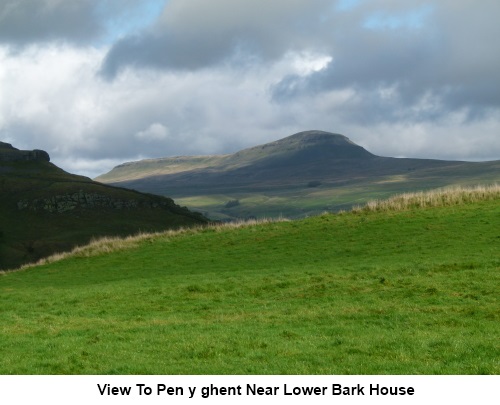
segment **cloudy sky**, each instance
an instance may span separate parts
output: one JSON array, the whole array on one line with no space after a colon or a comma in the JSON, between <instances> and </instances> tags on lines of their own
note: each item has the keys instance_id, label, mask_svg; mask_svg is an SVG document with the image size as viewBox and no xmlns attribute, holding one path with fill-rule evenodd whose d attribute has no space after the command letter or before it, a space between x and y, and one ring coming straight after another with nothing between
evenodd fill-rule
<instances>
[{"instance_id":1,"label":"cloudy sky","mask_svg":"<svg viewBox=\"0 0 500 405\"><path fill-rule=\"evenodd\" d=\"M53 162L68 171L95 177L120 163L143 158L195 154L227 153L284 137L303 130L317 129L341 133L374 153L386 156L471 160L500 160L500 2L496 0L102 0L0 0L0 139L22 149L43 149L49 152Z\"/></svg>"}]
</instances>

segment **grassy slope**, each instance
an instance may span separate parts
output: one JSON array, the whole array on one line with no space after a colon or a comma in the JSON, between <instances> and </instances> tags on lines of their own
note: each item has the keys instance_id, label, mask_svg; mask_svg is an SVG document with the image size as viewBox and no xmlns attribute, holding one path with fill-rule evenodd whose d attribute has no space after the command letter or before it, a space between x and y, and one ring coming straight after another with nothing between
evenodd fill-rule
<instances>
[{"instance_id":1,"label":"grassy slope","mask_svg":"<svg viewBox=\"0 0 500 405\"><path fill-rule=\"evenodd\" d=\"M128 249L93 257L79 256L0 277L0 352L0 373L185 374L267 373L280 374L500 374L498 337L500 333L499 289L500 281L500 200L494 200L425 209L413 208L398 212L355 212L339 215L326 215L299 221L248 226L237 229L215 228L147 238Z\"/></svg>"},{"instance_id":2,"label":"grassy slope","mask_svg":"<svg viewBox=\"0 0 500 405\"><path fill-rule=\"evenodd\" d=\"M226 155L209 155L205 156L183 156L168 158L150 159L146 159L139 162L130 162L122 164L112 169L111 171L96 178L96 180L105 183L113 183L122 181L142 178L152 176L168 174L204 168L220 164L223 162Z\"/></svg>"},{"instance_id":3,"label":"grassy slope","mask_svg":"<svg viewBox=\"0 0 500 405\"><path fill-rule=\"evenodd\" d=\"M78 244L86 243L94 237L109 235L119 235L124 236L144 231L156 231L197 224L205 220L177 206L172 201L169 208L147 209L125 209L121 210L101 208L91 209L77 209L61 213L53 213L43 210L34 211L18 209L17 202L24 200L30 201L61 195L76 193L83 189L86 193L103 195L115 200L160 201L166 199L96 183L85 177L69 174L48 162L1 162L0 169L0 247L0 269L12 268L59 251L68 250Z\"/></svg>"}]
</instances>

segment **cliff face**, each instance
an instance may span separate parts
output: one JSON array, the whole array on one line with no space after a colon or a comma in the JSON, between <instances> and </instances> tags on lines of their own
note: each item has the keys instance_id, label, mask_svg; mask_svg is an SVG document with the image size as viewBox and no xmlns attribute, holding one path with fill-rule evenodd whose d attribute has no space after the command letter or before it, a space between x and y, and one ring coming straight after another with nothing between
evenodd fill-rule
<instances>
[{"instance_id":1,"label":"cliff face","mask_svg":"<svg viewBox=\"0 0 500 405\"><path fill-rule=\"evenodd\" d=\"M11 144L0 142L0 162L11 161L45 161L50 162L50 157L48 153L42 150L30 150L32 151L25 150L21 150L14 148Z\"/></svg>"},{"instance_id":2,"label":"cliff face","mask_svg":"<svg viewBox=\"0 0 500 405\"><path fill-rule=\"evenodd\" d=\"M174 203L169 199L126 199L113 198L104 194L86 192L80 189L78 192L61 195L56 195L46 198L39 198L31 200L22 200L17 202L17 210L46 211L52 213L61 213L73 210L78 208L87 210L100 209L114 209L118 210L123 209L153 209L157 208L176 209Z\"/></svg>"}]
</instances>

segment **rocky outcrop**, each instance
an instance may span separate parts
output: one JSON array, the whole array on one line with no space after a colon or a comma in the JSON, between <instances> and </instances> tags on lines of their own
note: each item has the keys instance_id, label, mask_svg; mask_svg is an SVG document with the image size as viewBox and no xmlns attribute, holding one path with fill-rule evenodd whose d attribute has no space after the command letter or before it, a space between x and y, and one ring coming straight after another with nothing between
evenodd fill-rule
<instances>
[{"instance_id":1,"label":"rocky outcrop","mask_svg":"<svg viewBox=\"0 0 500 405\"><path fill-rule=\"evenodd\" d=\"M48 153L42 150L35 149L30 151L26 150L20 150L14 147L8 143L0 142L0 162L25 161L50 161L50 157Z\"/></svg>"},{"instance_id":2,"label":"rocky outcrop","mask_svg":"<svg viewBox=\"0 0 500 405\"><path fill-rule=\"evenodd\" d=\"M31 200L22 200L17 203L18 210L45 211L52 213L61 213L74 210L78 208L83 209L107 208L110 209L134 209L139 208L143 209L166 208L171 208L173 203L169 199L153 200L145 200L133 199L127 200L119 199L115 199L105 195L96 193L89 193L82 190L76 193L61 195L56 195L51 197Z\"/></svg>"},{"instance_id":3,"label":"rocky outcrop","mask_svg":"<svg viewBox=\"0 0 500 405\"><path fill-rule=\"evenodd\" d=\"M18 150L11 145L12 144L1 142L0 140L0 150L5 149Z\"/></svg>"}]
</instances>

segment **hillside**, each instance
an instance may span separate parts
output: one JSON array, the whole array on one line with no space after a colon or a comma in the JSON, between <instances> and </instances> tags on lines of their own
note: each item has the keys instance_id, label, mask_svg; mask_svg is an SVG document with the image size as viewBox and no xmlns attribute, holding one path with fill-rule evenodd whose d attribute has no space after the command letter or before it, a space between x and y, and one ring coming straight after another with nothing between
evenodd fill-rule
<instances>
[{"instance_id":1,"label":"hillside","mask_svg":"<svg viewBox=\"0 0 500 405\"><path fill-rule=\"evenodd\" d=\"M79 244L86 243L93 238L107 235L124 236L144 231L157 231L184 226L190 226L207 222L206 218L178 206L169 198L144 194L101 184L84 177L67 173L51 163L49 155L43 151L21 151L6 143L0 143L0 242L0 269L13 268L59 251L67 250Z\"/></svg>"},{"instance_id":2,"label":"hillside","mask_svg":"<svg viewBox=\"0 0 500 405\"><path fill-rule=\"evenodd\" d=\"M0 374L320 374L496 374L500 373L498 337L500 333L500 305L498 291L500 280L499 222L500 214L500 188L404 196L341 214L329 214L296 221L221 225L148 236L122 241L104 241L48 264L0 275L0 325Z\"/></svg>"},{"instance_id":3,"label":"hillside","mask_svg":"<svg viewBox=\"0 0 500 405\"><path fill-rule=\"evenodd\" d=\"M500 181L500 161L475 163L469 162L381 157L371 153L342 135L321 131L306 131L266 144L246 149L230 155L179 157L152 159L122 164L95 180L155 194L171 196L182 204L199 211L214 219L277 217L282 216L298 218L327 211L334 212L376 198L383 198L401 192L424 190L453 185L470 185Z\"/></svg>"}]
</instances>

